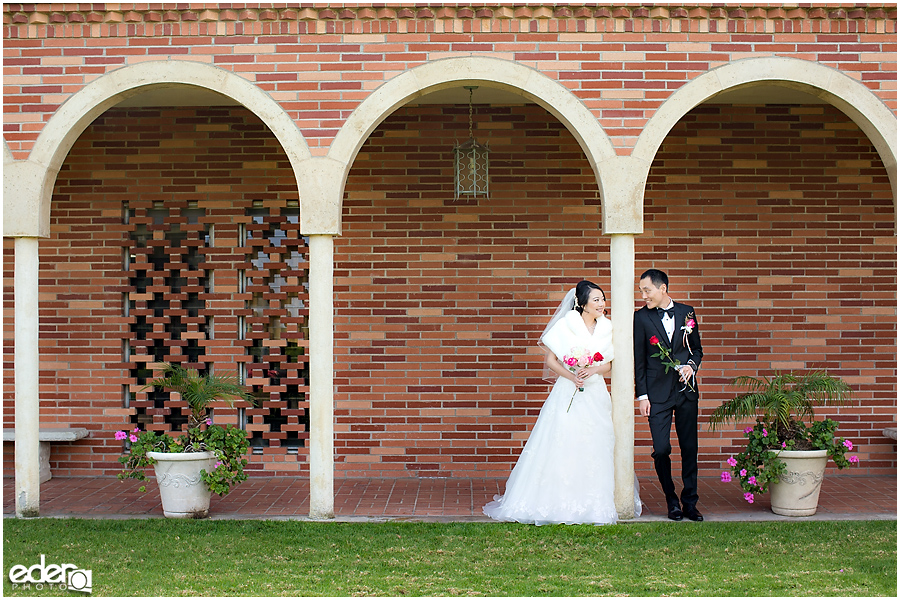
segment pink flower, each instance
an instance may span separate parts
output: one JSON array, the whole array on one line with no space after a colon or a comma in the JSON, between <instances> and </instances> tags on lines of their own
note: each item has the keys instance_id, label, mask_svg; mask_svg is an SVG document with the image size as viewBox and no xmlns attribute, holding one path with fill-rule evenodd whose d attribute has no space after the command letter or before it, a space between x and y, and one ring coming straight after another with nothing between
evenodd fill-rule
<instances>
[{"instance_id":1,"label":"pink flower","mask_svg":"<svg viewBox=\"0 0 900 600\"><path fill-rule=\"evenodd\" d=\"M752 504L754 501L754 494L748 492L744 494L744 498L747 502Z\"/></svg>"},{"instance_id":2,"label":"pink flower","mask_svg":"<svg viewBox=\"0 0 900 600\"><path fill-rule=\"evenodd\" d=\"M212 425L212 420L211 418L207 418L206 421L206 425Z\"/></svg>"},{"instance_id":3,"label":"pink flower","mask_svg":"<svg viewBox=\"0 0 900 600\"><path fill-rule=\"evenodd\" d=\"M124 431L117 431L115 434L115 439L118 440L122 440L126 439L127 435L128 434Z\"/></svg>"},{"instance_id":4,"label":"pink flower","mask_svg":"<svg viewBox=\"0 0 900 600\"><path fill-rule=\"evenodd\" d=\"M686 323L686 326L689 328L693 328L696 326L696 322L693 318L689 318Z\"/></svg>"},{"instance_id":5,"label":"pink flower","mask_svg":"<svg viewBox=\"0 0 900 600\"><path fill-rule=\"evenodd\" d=\"M565 363L569 366L576 366L578 362L576 358L572 357L567 357L569 358L565 358Z\"/></svg>"},{"instance_id":6,"label":"pink flower","mask_svg":"<svg viewBox=\"0 0 900 600\"><path fill-rule=\"evenodd\" d=\"M766 437L767 437L768 433L766 429L764 427L763 430L763 436Z\"/></svg>"},{"instance_id":7,"label":"pink flower","mask_svg":"<svg viewBox=\"0 0 900 600\"><path fill-rule=\"evenodd\" d=\"M135 434L130 434L129 437L129 441L133 443L137 442L138 440L137 436L133 435Z\"/></svg>"},{"instance_id":8,"label":"pink flower","mask_svg":"<svg viewBox=\"0 0 900 600\"><path fill-rule=\"evenodd\" d=\"M723 471L721 475L721 481L724 482L730 482L731 480L731 476L729 472L725 471Z\"/></svg>"},{"instance_id":9,"label":"pink flower","mask_svg":"<svg viewBox=\"0 0 900 600\"><path fill-rule=\"evenodd\" d=\"M852 450L853 449L853 445L851 441L849 440L845 440L843 443L843 444L848 450Z\"/></svg>"},{"instance_id":10,"label":"pink flower","mask_svg":"<svg viewBox=\"0 0 900 600\"><path fill-rule=\"evenodd\" d=\"M755 476L751 476L750 478L749 476L748 483L751 485L757 485L757 481Z\"/></svg>"},{"instance_id":11,"label":"pink flower","mask_svg":"<svg viewBox=\"0 0 900 600\"><path fill-rule=\"evenodd\" d=\"M782 448L785 449L786 447L786 442L782 442Z\"/></svg>"},{"instance_id":12,"label":"pink flower","mask_svg":"<svg viewBox=\"0 0 900 600\"><path fill-rule=\"evenodd\" d=\"M218 461L214 464L214 468L218 468L218 467L223 465L224 463L220 461Z\"/></svg>"},{"instance_id":13,"label":"pink flower","mask_svg":"<svg viewBox=\"0 0 900 600\"><path fill-rule=\"evenodd\" d=\"M741 477L745 477L747 474L747 470L745 469L741 469L740 473L739 473Z\"/></svg>"},{"instance_id":14,"label":"pink flower","mask_svg":"<svg viewBox=\"0 0 900 600\"><path fill-rule=\"evenodd\" d=\"M136 426L132 431L135 433L139 433L141 430Z\"/></svg>"},{"instance_id":15,"label":"pink flower","mask_svg":"<svg viewBox=\"0 0 900 600\"><path fill-rule=\"evenodd\" d=\"M854 455L847 458L850 463L858 463L859 461L858 457Z\"/></svg>"},{"instance_id":16,"label":"pink flower","mask_svg":"<svg viewBox=\"0 0 900 600\"><path fill-rule=\"evenodd\" d=\"M751 426L747 426L743 431L744 434L748 434L753 431L753 427Z\"/></svg>"},{"instance_id":17,"label":"pink flower","mask_svg":"<svg viewBox=\"0 0 900 600\"><path fill-rule=\"evenodd\" d=\"M736 459L732 456L725 462L731 466L733 467L737 465L737 463Z\"/></svg>"}]
</instances>

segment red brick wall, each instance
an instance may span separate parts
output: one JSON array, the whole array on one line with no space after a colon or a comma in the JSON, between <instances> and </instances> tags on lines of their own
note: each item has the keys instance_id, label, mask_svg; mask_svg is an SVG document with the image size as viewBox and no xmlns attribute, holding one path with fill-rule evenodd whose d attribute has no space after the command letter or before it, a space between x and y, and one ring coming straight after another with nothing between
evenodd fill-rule
<instances>
[{"instance_id":1,"label":"red brick wall","mask_svg":"<svg viewBox=\"0 0 900 600\"><path fill-rule=\"evenodd\" d=\"M549 388L540 378L541 356L533 344L565 289L586 276L608 289L608 240L598 234L599 210L591 170L572 137L539 107L479 107L478 139L491 145L491 198L457 203L452 198L451 148L466 135L452 119L453 108L401 108L372 135L350 173L344 211L345 230L336 247L337 402L336 407L337 467L344 475L505 476L517 457ZM672 275L672 295L696 306L705 338L702 412L707 414L731 393L724 385L735 375L826 367L849 381L857 393L853 405L840 411L820 411L844 422L841 434L855 441L868 473L887 472L894 466L893 445L885 443L880 430L894 422L894 289L896 285L894 210L887 175L872 147L855 125L831 106L757 107L701 106L684 119L665 142L651 172L645 201L646 231L636 242L636 268L662 267ZM703 429L701 467L706 475L716 473L741 438L735 427L711 434ZM652 477L646 424L636 419L639 474Z\"/></svg>"},{"instance_id":2,"label":"red brick wall","mask_svg":"<svg viewBox=\"0 0 900 600\"><path fill-rule=\"evenodd\" d=\"M209 64L240 75L274 97L297 124L314 153L324 155L344 120L377 86L408 69L449 56L477 55L515 61L558 81L586 103L618 148L626 153L658 106L685 83L716 67L738 59L778 56L814 61L845 73L872 90L892 110L896 110L896 3L870 3L864 6L807 6L767 4L723 7L688 5L516 5L476 8L437 4L379 7L340 6L289 8L167 6L124 4L3 4L5 139L16 159L25 159L48 118L67 97L107 72L146 60L190 60Z\"/></svg>"},{"instance_id":3,"label":"red brick wall","mask_svg":"<svg viewBox=\"0 0 900 600\"><path fill-rule=\"evenodd\" d=\"M691 302L697 309L704 337L701 413L707 414L735 392L723 385L736 375L768 375L775 371L825 369L845 379L855 391L852 403L841 409L820 409L816 415L835 417L842 425L838 432L858 446L863 468L852 472L891 473L896 464L896 446L881 434L884 427L896 424L896 289L897 281L895 207L887 174L872 145L852 122L830 105L748 107L703 105L688 114L668 136L651 169L645 199L645 234L636 240L636 270L657 266L669 270L672 297ZM701 469L716 472L722 457L741 450L743 438L738 428L725 427L720 434L701 435ZM650 453L650 439L644 434L637 441Z\"/></svg>"},{"instance_id":4,"label":"red brick wall","mask_svg":"<svg viewBox=\"0 0 900 600\"><path fill-rule=\"evenodd\" d=\"M91 430L89 440L52 446L51 465L56 476L111 475L118 472L122 443L112 440L114 432L123 428L170 429L163 420L185 404L169 401L164 409L154 409L136 374L154 359L147 349L157 338L166 348L160 359L200 368L209 363L225 371L235 371L241 363L253 366L246 351L254 332L240 336L240 317L252 323L253 288L239 289L238 270L252 271L249 254L239 243L239 227L255 228L246 212L261 205L273 213L298 199L295 178L282 148L260 120L243 108L219 107L204 109L118 109L107 112L83 133L62 167L54 191L51 219L51 238L40 242L40 279L41 425L48 427L69 424ZM198 286L198 270L190 271L183 253L187 245L202 245L203 228L213 228L213 246L201 248L200 269L215 273L209 292L198 292L215 333L207 335L188 314L185 294L165 293L170 308L161 316L147 310L148 298L167 289L168 270L180 268L185 286ZM149 227L153 244L167 248L167 265L150 282L146 293L136 293L125 266L124 249L132 248L132 268L147 267L146 253L128 240L138 226ZM4 427L13 426L12 375L12 240L4 240L4 294L9 310L6 324ZM267 463L305 460L305 453L292 454L266 447L254 460L254 469L282 469ZM250 382L260 392L277 394L282 389L259 371L258 364ZM263 411L267 419L274 404L270 402L256 409L247 407L251 429L263 429ZM128 331L142 313L152 329L142 341ZM222 404L215 408L216 423L237 423L237 413ZM188 240L173 251L164 234L178 229L188 232ZM187 338L197 339L203 351L195 364L186 357ZM167 333L175 315L189 325L183 337ZM169 215L156 227L149 215L153 207L164 207ZM6 473L12 473L12 444L4 444ZM182 217L190 208L204 213L194 225ZM125 409L125 385L136 394ZM131 344L131 362L125 362L124 342ZM126 292L132 305L126 318L124 302ZM132 212L126 225L126 209Z\"/></svg>"},{"instance_id":5,"label":"red brick wall","mask_svg":"<svg viewBox=\"0 0 900 600\"><path fill-rule=\"evenodd\" d=\"M600 205L593 173L571 134L536 106L477 107L475 137L491 146L491 198L453 200L452 147L467 137L466 108L427 105L401 108L372 134L352 168L346 188L343 236L336 239L336 464L338 476L507 476L550 389L540 378L542 358L534 342L565 289L584 276L608 289L609 241L600 234ZM826 367L849 381L856 392L852 407L819 413L838 417L863 460L856 473L889 473L897 466L894 449L879 433L896 419L895 299L896 275L894 209L886 173L872 146L851 121L829 106L736 107L703 104L681 121L661 148L649 178L645 204L645 234L636 239L636 270L656 266L669 270L673 296L696 306L705 340L702 413L707 414L731 393L724 385L733 375ZM121 254L129 229L123 222L123 203L159 201L174 208L198 201L216 231L217 247L207 258L221 280L215 340L206 340L206 358L229 370L245 359L235 322L247 298L229 287L242 260L234 227L255 199L276 207L296 198L293 174L273 136L247 111L238 109L111 110L81 137L61 170L54 197L51 240L41 241L41 424L67 423L92 429L91 439L52 447L55 475L115 474L121 446L111 438L135 413L123 407L123 385L131 381L122 357L122 338L129 334L121 297L127 285ZM735 427L711 434L702 428L701 472L715 474L741 438ZM305 448L294 454L276 444L251 458L257 472L306 475ZM4 423L12 420L11 241L6 240L5 291L7 303ZM638 475L652 480L646 425L636 418ZM12 444L5 444L5 466L10 473Z\"/></svg>"}]
</instances>

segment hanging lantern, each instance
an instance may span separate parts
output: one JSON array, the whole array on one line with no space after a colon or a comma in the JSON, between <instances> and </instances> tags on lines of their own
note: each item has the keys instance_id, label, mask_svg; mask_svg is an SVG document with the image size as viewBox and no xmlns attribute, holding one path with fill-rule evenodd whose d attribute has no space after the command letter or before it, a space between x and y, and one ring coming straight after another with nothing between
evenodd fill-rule
<instances>
[{"instance_id":1,"label":"hanging lantern","mask_svg":"<svg viewBox=\"0 0 900 600\"><path fill-rule=\"evenodd\" d=\"M473 112L472 99L473 91L478 86L465 86L469 91L469 139L464 143L454 147L455 199L467 197L488 196L488 188L489 148L485 145L479 144L475 139L473 133Z\"/></svg>"}]
</instances>

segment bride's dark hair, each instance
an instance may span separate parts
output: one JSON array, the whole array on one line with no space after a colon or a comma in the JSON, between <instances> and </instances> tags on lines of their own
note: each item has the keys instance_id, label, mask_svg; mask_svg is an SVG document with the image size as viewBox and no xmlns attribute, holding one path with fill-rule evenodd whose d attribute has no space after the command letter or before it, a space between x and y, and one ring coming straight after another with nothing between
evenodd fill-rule
<instances>
[{"instance_id":1,"label":"bride's dark hair","mask_svg":"<svg viewBox=\"0 0 900 600\"><path fill-rule=\"evenodd\" d=\"M607 299L602 289L596 284L586 280L582 280L576 285L575 300L575 305L574 309L581 313L583 312L583 308L589 300L591 294L591 290L599 290L603 296L604 301Z\"/></svg>"}]
</instances>

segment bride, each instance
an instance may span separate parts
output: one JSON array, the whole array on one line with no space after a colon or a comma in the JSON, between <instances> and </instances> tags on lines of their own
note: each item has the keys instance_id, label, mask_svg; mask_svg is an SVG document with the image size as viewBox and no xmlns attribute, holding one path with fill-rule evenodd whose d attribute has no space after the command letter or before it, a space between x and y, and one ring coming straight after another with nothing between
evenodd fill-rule
<instances>
[{"instance_id":1,"label":"bride","mask_svg":"<svg viewBox=\"0 0 900 600\"><path fill-rule=\"evenodd\" d=\"M557 378L526 444L507 482L505 494L484 506L483 513L496 520L537 524L614 524L618 518L614 502L614 432L611 417L611 399L603 376L610 374L613 355L611 322L604 315L606 301L604 292L593 282L581 281L566 296L540 338L540 344L546 353L545 375ZM635 517L641 513L641 506L635 481Z\"/></svg>"}]
</instances>

